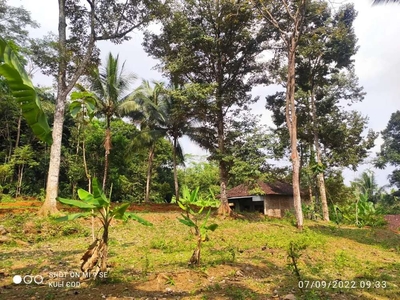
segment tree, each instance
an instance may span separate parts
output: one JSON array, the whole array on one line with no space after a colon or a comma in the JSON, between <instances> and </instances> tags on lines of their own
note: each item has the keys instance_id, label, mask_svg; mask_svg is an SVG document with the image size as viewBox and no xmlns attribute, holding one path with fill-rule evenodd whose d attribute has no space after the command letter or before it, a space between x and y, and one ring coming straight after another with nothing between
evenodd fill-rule
<instances>
[{"instance_id":1,"label":"tree","mask_svg":"<svg viewBox=\"0 0 400 300\"><path fill-rule=\"evenodd\" d=\"M362 101L365 94L358 83L358 79L355 75L352 56L357 52L356 39L352 25L357 14L351 4L341 6L334 15L326 2L311 2L308 7L302 31L303 33L298 44L296 62L297 85L295 97L297 104L297 126L300 154L300 168L307 173L310 195L314 189L312 185L316 182L320 201L322 205L323 219L329 221L329 215L324 176L328 168L334 166L347 167L351 165L354 169L366 156L367 152L373 145L375 134L371 130L366 139L361 138L362 133L368 121L356 112L347 112L341 105L346 101L348 106L356 102ZM267 107L273 111L275 123L282 141L286 141L288 135L284 126L285 117L281 110L285 107L284 94L278 93L267 98ZM282 60L277 54L272 69L279 81L283 72L278 69ZM347 145L347 151L342 150Z\"/></svg>"},{"instance_id":2,"label":"tree","mask_svg":"<svg viewBox=\"0 0 400 300\"><path fill-rule=\"evenodd\" d=\"M198 84L188 84L180 85L172 83L165 91L165 97L163 97L160 106L160 110L164 117L161 126L165 129L167 134L171 140L173 148L173 163L174 177L175 199L178 203L179 199L179 189L178 172L177 167L179 162L184 164L184 158L182 149L179 143L179 138L186 134L190 134L194 127L194 121L195 115L192 103L201 99L207 98L210 89L208 89Z\"/></svg>"},{"instance_id":3,"label":"tree","mask_svg":"<svg viewBox=\"0 0 400 300\"><path fill-rule=\"evenodd\" d=\"M10 46L13 50L18 52L17 56L21 60L22 64L25 64L25 60L26 58L22 56L25 55L29 52L28 49L29 40L27 27L35 28L39 27L38 23L33 20L32 19L29 11L28 11L22 7L17 7L9 6L6 0L0 0L0 35L8 42Z\"/></svg>"},{"instance_id":4,"label":"tree","mask_svg":"<svg viewBox=\"0 0 400 300\"><path fill-rule=\"evenodd\" d=\"M379 200L383 197L383 187L379 188L377 183L376 180L374 172L370 171L364 171L361 175L361 176L355 179L352 183L353 186L359 190L361 194L366 195L366 200L371 202L375 204L377 204Z\"/></svg>"},{"instance_id":5,"label":"tree","mask_svg":"<svg viewBox=\"0 0 400 300\"><path fill-rule=\"evenodd\" d=\"M88 71L89 64L95 62L98 54L95 44L101 40L110 40L117 43L128 39L127 35L135 29L142 27L153 17L147 2L138 0L125 2L100 0L87 0L84 4L77 0L72 2L64 0L59 0L59 21L57 42L46 44L52 47L44 48L36 47L36 63L41 66L43 71L53 75L57 78L57 97L53 128L53 142L50 153L50 160L46 192L46 199L39 213L45 215L57 212L56 199L58 191L62 136L64 117L64 113L67 96L81 76ZM159 2L152 2L152 7L157 4ZM69 35L67 37L67 27Z\"/></svg>"},{"instance_id":6,"label":"tree","mask_svg":"<svg viewBox=\"0 0 400 300\"><path fill-rule=\"evenodd\" d=\"M38 164L34 159L34 153L32 148L29 144L24 146L16 148L13 155L11 160L11 164L17 166L18 172L17 176L18 176L17 186L16 191L16 196L19 196L21 193L22 183L24 171L25 166L32 167L38 165Z\"/></svg>"},{"instance_id":7,"label":"tree","mask_svg":"<svg viewBox=\"0 0 400 300\"><path fill-rule=\"evenodd\" d=\"M106 67L102 70L95 68L89 77L90 85L90 92L81 85L77 85L80 92L75 95L75 99L80 97L89 101L91 97L96 104L97 113L104 117L106 121L106 127L104 145L105 153L103 183L102 185L104 191L106 189L107 177L109 166L109 156L111 149L111 119L115 116L120 116L138 108L135 101L133 99L133 93L128 94L131 82L135 79L135 76L131 74L123 74L124 70L124 64L119 65L119 56L114 57L110 52L106 61Z\"/></svg>"},{"instance_id":8,"label":"tree","mask_svg":"<svg viewBox=\"0 0 400 300\"><path fill-rule=\"evenodd\" d=\"M196 140L201 141L200 145L209 151L211 156L219 163L221 204L219 212L228 215L231 211L227 200L226 191L228 180L228 169L224 159L226 155L225 140L226 121L237 107L242 108L253 101L250 94L251 88L251 83L247 78L259 70L259 66L256 62L256 57L263 49L263 40L264 36L255 23L254 11L245 2L239 1L234 3L227 0L198 0L194 1L177 1L170 6L169 15L161 20L162 28L160 35L147 33L145 37L145 50L152 56L161 60L159 68L175 82L182 83L191 82L214 88L207 100L194 101L193 105L197 120L200 124L198 132L203 136ZM211 142L210 136L216 137L216 143Z\"/></svg>"},{"instance_id":9,"label":"tree","mask_svg":"<svg viewBox=\"0 0 400 300\"><path fill-rule=\"evenodd\" d=\"M277 39L280 39L286 52L287 58L286 93L285 100L285 118L289 133L292 165L293 173L293 181L292 179L294 204L297 222L297 228L302 230L303 224L303 215L301 205L300 182L300 160L297 148L297 119L295 98L296 78L296 51L303 28L303 24L309 2L308 0L292 1L288 0L278 1L271 1L255 0L253 3L267 23L275 27L277 31Z\"/></svg>"},{"instance_id":10,"label":"tree","mask_svg":"<svg viewBox=\"0 0 400 300\"><path fill-rule=\"evenodd\" d=\"M384 168L388 164L396 167L400 166L400 111L395 111L397 112L392 113L387 126L385 130L381 132L383 141L383 143L381 146L381 151L377 154L376 166L380 168ZM397 186L400 190L400 169L396 168L389 177L390 184Z\"/></svg>"},{"instance_id":11,"label":"tree","mask_svg":"<svg viewBox=\"0 0 400 300\"><path fill-rule=\"evenodd\" d=\"M166 130L159 125L164 122L165 117L160 109L161 102L165 95L164 83L160 82L154 82L154 87L151 86L149 81L144 80L141 85L131 94L140 108L141 114L139 118L140 126L140 133L137 138L140 140L140 144L145 145L149 148L148 155L148 164L147 171L145 197L144 202L150 202L151 177L152 179L153 162L156 148L156 142L165 136Z\"/></svg>"}]
</instances>

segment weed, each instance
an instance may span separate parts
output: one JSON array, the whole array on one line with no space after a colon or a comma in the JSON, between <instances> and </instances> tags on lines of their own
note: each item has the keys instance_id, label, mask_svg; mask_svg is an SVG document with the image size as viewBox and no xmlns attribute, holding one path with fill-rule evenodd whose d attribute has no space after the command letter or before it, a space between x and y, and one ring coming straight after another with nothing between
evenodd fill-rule
<instances>
[{"instance_id":1,"label":"weed","mask_svg":"<svg viewBox=\"0 0 400 300\"><path fill-rule=\"evenodd\" d=\"M172 278L174 277L168 276L166 280L166 284L173 286L175 286L175 280Z\"/></svg>"},{"instance_id":2,"label":"weed","mask_svg":"<svg viewBox=\"0 0 400 300\"><path fill-rule=\"evenodd\" d=\"M256 294L252 291L233 286L229 286L225 291L225 293L230 299L235 300L241 300L256 299Z\"/></svg>"},{"instance_id":3,"label":"weed","mask_svg":"<svg viewBox=\"0 0 400 300\"><path fill-rule=\"evenodd\" d=\"M288 263L288 267L293 273L296 277L298 281L301 281L302 279L300 272L299 263L299 259L301 256L301 251L302 251L308 247L304 244L298 243L299 242L290 241L288 251L287 250L288 257L287 255Z\"/></svg>"}]
</instances>

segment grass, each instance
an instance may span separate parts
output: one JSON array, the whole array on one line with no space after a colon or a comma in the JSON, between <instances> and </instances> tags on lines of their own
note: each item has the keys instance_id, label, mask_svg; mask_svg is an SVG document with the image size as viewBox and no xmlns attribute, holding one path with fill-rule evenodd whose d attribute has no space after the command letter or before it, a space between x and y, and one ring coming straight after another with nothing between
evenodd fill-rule
<instances>
[{"instance_id":1,"label":"grass","mask_svg":"<svg viewBox=\"0 0 400 300\"><path fill-rule=\"evenodd\" d=\"M348 226L340 227L319 222L307 222L304 231L299 233L290 220L263 219L241 220L212 220L219 224L218 230L209 234L210 240L204 243L202 251L202 268L190 269L187 264L195 245L192 235L187 228L176 220L178 213L140 213L141 216L153 223L154 227L146 227L134 222L114 222L110 228L109 261L111 267L110 278L106 281L79 289L79 294L82 298L101 290L105 283L113 296L128 296L138 298L165 297L167 292L183 299L264 299L272 297L276 289L281 296L294 292L298 299L353 299L396 299L400 286L399 235L384 229L362 229ZM77 220L67 223L58 223L51 219L39 218L31 214L5 215L1 223L11 232L12 241L1 246L0 271L9 276L0 279L0 285L10 285L10 279L15 274L24 272L46 276L47 272L79 271L79 259L91 242L90 231L90 220ZM288 266L288 249L290 242L303 246L298 261L301 279L311 281L355 281L387 282L387 288L327 289L298 289L298 280ZM49 299L64 299L62 292L40 289L36 291ZM30 293L30 289L11 289L6 290L23 298Z\"/></svg>"}]
</instances>

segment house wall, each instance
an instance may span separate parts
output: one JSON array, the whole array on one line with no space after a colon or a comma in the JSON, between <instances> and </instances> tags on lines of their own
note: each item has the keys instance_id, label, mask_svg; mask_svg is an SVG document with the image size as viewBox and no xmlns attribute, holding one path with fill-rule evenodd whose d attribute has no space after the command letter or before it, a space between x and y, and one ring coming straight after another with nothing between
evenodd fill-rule
<instances>
[{"instance_id":1,"label":"house wall","mask_svg":"<svg viewBox=\"0 0 400 300\"><path fill-rule=\"evenodd\" d=\"M283 217L286 211L291 209L294 208L293 197L294 196L282 195L266 195L265 199L264 200L264 214L269 216L276 217Z\"/></svg>"}]
</instances>

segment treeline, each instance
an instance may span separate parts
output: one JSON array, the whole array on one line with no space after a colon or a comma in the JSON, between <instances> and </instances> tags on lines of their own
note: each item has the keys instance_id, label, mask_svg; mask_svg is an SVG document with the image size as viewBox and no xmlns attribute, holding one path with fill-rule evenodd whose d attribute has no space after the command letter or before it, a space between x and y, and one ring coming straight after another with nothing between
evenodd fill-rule
<instances>
[{"instance_id":1,"label":"treeline","mask_svg":"<svg viewBox=\"0 0 400 300\"><path fill-rule=\"evenodd\" d=\"M323 219L329 220L329 206L350 200L351 196L343 182L341 170L349 167L355 170L369 154L378 133L369 130L366 136L368 118L359 112L347 109L353 103L362 101L365 94L355 74L353 58L358 48L353 26L357 13L351 3L333 9L327 1L289 1L291 5L282 6L280 1L189 1L121 3L117 1L94 1L89 8L78 1L73 5L59 3L64 13L58 34L35 40L29 38L26 27L37 25L25 10L12 7L2 0L3 20L14 20L1 28L0 34L7 39L24 63L30 62L44 73L57 78L57 93L38 88L44 110L53 126L53 143L51 148L34 137L25 123L5 81L1 80L0 122L2 140L0 158L3 163L0 170L1 193L14 196L25 195L46 196L45 209L51 212L56 196L75 197L78 187L89 186L94 176L100 178L106 191L111 193L114 201L169 201L174 197L179 200L179 185L184 184L201 187L204 194L210 188L221 196L221 212L229 213L226 196L227 188L245 182L253 185L258 180L286 180L307 190L309 198L315 200L315 210L322 211ZM131 90L133 74L127 74L117 54L109 54L103 66L100 62L100 51L95 47L98 40L110 40L117 43L124 42L132 30L140 29L156 20L162 29L156 33L146 30L143 46L146 52L159 61L158 69L166 78L165 82L143 81L139 88ZM266 108L273 113L274 128L262 127L259 117L251 113L249 106L259 100L250 93L257 84L274 84L280 85L287 90L267 97ZM209 152L208 163L186 165L179 141L185 135ZM292 169L275 167L269 163L272 159L284 159L293 163ZM379 166L397 163L382 151Z\"/></svg>"}]
</instances>

